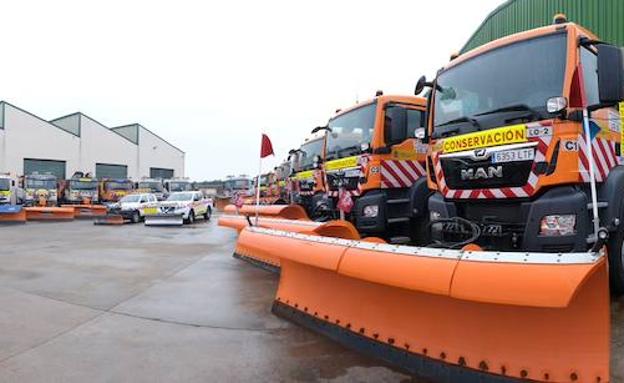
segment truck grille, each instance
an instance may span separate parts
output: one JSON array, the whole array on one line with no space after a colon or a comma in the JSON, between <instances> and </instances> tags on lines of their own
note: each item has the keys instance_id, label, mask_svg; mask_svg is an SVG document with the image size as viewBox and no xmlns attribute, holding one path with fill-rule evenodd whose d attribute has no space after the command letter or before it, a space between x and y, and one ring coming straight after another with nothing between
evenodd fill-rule
<instances>
[{"instance_id":1,"label":"truck grille","mask_svg":"<svg viewBox=\"0 0 624 383\"><path fill-rule=\"evenodd\" d=\"M526 185L533 165L532 161L513 162L493 164L490 159L475 159L468 157L451 157L440 159L443 173L447 186L451 189L461 190L490 188L513 187L520 187Z\"/></svg>"},{"instance_id":2,"label":"truck grille","mask_svg":"<svg viewBox=\"0 0 624 383\"><path fill-rule=\"evenodd\" d=\"M357 177L343 177L343 185L346 190L356 190L358 186L359 180L359 176ZM333 173L327 173L327 178L328 186L330 191L337 191L339 187L339 178Z\"/></svg>"}]
</instances>

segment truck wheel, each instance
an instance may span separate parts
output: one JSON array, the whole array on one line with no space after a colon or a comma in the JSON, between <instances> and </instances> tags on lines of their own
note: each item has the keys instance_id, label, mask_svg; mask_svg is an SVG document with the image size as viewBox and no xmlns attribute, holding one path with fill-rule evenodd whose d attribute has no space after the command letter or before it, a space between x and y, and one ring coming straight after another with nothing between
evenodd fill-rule
<instances>
[{"instance_id":1,"label":"truck wheel","mask_svg":"<svg viewBox=\"0 0 624 383\"><path fill-rule=\"evenodd\" d=\"M139 223L140 221L140 215L138 211L134 211L132 214L131 221L133 223Z\"/></svg>"},{"instance_id":2,"label":"truck wheel","mask_svg":"<svg viewBox=\"0 0 624 383\"><path fill-rule=\"evenodd\" d=\"M204 219L205 221L209 221L211 217L211 211L210 207L208 207L205 214L204 215Z\"/></svg>"},{"instance_id":3,"label":"truck wheel","mask_svg":"<svg viewBox=\"0 0 624 383\"><path fill-rule=\"evenodd\" d=\"M609 241L608 246L608 250L609 270L611 290L612 294L616 296L620 296L624 294L624 230L617 230Z\"/></svg>"}]
</instances>

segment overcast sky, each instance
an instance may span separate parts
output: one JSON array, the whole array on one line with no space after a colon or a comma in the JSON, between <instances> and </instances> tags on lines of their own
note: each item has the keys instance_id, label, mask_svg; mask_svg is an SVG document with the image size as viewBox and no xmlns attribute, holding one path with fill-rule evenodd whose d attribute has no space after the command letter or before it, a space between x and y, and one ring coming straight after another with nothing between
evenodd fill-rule
<instances>
[{"instance_id":1,"label":"overcast sky","mask_svg":"<svg viewBox=\"0 0 624 383\"><path fill-rule=\"evenodd\" d=\"M451 53L458 51L483 20L503 0L367 1L153 1L47 1L10 1L2 4L0 98L47 119L80 111L109 126L139 122L186 152L186 175L197 180L221 178L229 174L256 174L261 130L272 139L277 156L266 160L264 169L268 170L285 158L288 150L298 146L313 127L325 123L335 110L372 97L378 88L389 94L412 94L415 82L423 74L431 75L448 60Z\"/></svg>"}]
</instances>

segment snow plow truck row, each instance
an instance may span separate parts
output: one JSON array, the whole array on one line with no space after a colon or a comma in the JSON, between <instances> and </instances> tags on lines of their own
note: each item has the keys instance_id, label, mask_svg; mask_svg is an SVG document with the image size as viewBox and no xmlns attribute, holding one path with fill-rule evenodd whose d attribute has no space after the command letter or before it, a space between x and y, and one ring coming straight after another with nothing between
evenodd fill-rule
<instances>
[{"instance_id":1,"label":"snow plow truck row","mask_svg":"<svg viewBox=\"0 0 624 383\"><path fill-rule=\"evenodd\" d=\"M610 296L624 294L624 168L622 160L624 102L624 52L558 14L553 24L501 38L452 59L430 80L420 78L413 97L382 96L337 113L326 126L314 129L315 138L290 153L289 201L300 206L229 206L219 223L240 231L235 255L280 273L280 282L273 304L274 313L408 372L436 382L504 382L527 381L558 382L607 382L610 378Z\"/></svg>"}]
</instances>

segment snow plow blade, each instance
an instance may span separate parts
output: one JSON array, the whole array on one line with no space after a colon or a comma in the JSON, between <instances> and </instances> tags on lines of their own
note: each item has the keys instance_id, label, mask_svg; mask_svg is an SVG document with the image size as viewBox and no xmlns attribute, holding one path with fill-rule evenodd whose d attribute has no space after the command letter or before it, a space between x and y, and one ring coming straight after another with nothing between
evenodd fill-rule
<instances>
[{"instance_id":1,"label":"snow plow blade","mask_svg":"<svg viewBox=\"0 0 624 383\"><path fill-rule=\"evenodd\" d=\"M68 221L74 219L74 209L65 207L26 207L24 209L26 213L26 217L27 221Z\"/></svg>"},{"instance_id":2,"label":"snow plow blade","mask_svg":"<svg viewBox=\"0 0 624 383\"><path fill-rule=\"evenodd\" d=\"M0 205L0 224L17 224L26 222L26 213L22 206L18 205Z\"/></svg>"},{"instance_id":3,"label":"snow plow blade","mask_svg":"<svg viewBox=\"0 0 624 383\"><path fill-rule=\"evenodd\" d=\"M97 217L104 217L107 213L107 208L102 205L86 205L82 204L80 205L61 205L61 207L74 209L74 217L77 219L89 219Z\"/></svg>"},{"instance_id":4,"label":"snow plow blade","mask_svg":"<svg viewBox=\"0 0 624 383\"><path fill-rule=\"evenodd\" d=\"M340 221L338 220L326 222L318 222L306 220L299 220L276 218L260 216L256 223L256 218L252 216L238 215L231 215L227 214L220 217L218 221L218 225L235 229L240 233L245 227L255 226L272 229L301 233L322 235L330 237L346 238L351 239L360 239L359 234L353 225L347 221Z\"/></svg>"},{"instance_id":5,"label":"snow plow blade","mask_svg":"<svg viewBox=\"0 0 624 383\"><path fill-rule=\"evenodd\" d=\"M224 213L233 215L234 214L249 216L255 216L257 211L259 216L297 220L310 220L302 206L296 205L261 205L257 207L254 205L244 205L237 210L236 205L227 205L224 209Z\"/></svg>"},{"instance_id":6,"label":"snow plow blade","mask_svg":"<svg viewBox=\"0 0 624 383\"><path fill-rule=\"evenodd\" d=\"M117 214L107 214L103 216L98 216L94 217L94 221L93 221L95 225L123 225L125 222L124 218L121 215Z\"/></svg>"},{"instance_id":7,"label":"snow plow blade","mask_svg":"<svg viewBox=\"0 0 624 383\"><path fill-rule=\"evenodd\" d=\"M277 251L284 249L266 249L263 243L256 243L240 237L245 237L249 235L247 231L243 230L248 225L247 218L240 216L223 216L219 221L219 225L223 226L234 227L241 233L233 255L236 258L244 260L266 270L274 272L279 272L280 265L279 258L272 255ZM347 221L331 221L324 223L309 221L301 221L265 218L258 218L258 227L281 230L290 232L303 233L311 235L350 239L360 239L359 234L353 225ZM255 218L250 218L251 222L255 224Z\"/></svg>"},{"instance_id":8,"label":"snow plow blade","mask_svg":"<svg viewBox=\"0 0 624 383\"><path fill-rule=\"evenodd\" d=\"M157 214L153 215L149 215L145 216L145 223L144 221L145 226L182 226L184 223L183 216L180 214L176 215L170 214Z\"/></svg>"},{"instance_id":9,"label":"snow plow blade","mask_svg":"<svg viewBox=\"0 0 624 383\"><path fill-rule=\"evenodd\" d=\"M604 253L571 253L567 254L475 252L389 245L292 233L254 227L244 229L239 238L239 246L253 246L279 261L281 266L280 282L273 308L275 314L321 333L345 345L388 362L411 374L438 382L476 381L481 382L545 381L550 382L609 382L609 354L610 330L608 274Z\"/></svg>"}]
</instances>

